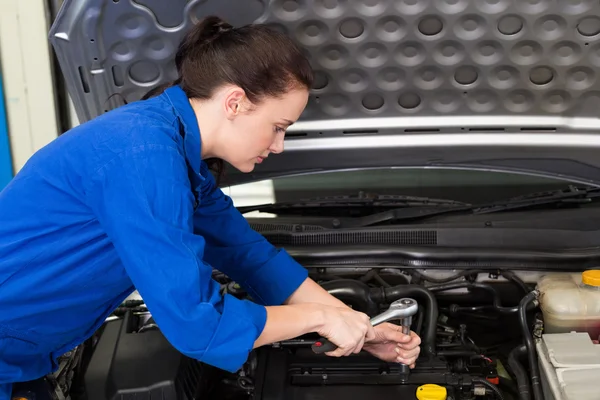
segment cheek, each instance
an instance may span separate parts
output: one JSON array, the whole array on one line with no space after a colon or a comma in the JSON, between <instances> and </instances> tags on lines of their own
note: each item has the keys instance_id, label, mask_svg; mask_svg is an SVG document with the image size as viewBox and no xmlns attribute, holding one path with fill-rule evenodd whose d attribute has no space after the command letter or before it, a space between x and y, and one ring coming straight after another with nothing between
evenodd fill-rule
<instances>
[{"instance_id":1,"label":"cheek","mask_svg":"<svg viewBox=\"0 0 600 400\"><path fill-rule=\"evenodd\" d=\"M268 149L272 145L275 135L273 131L273 128L269 126L270 127L262 127L255 129L247 135L248 140L246 140L249 149L251 149L255 152L261 153Z\"/></svg>"},{"instance_id":2,"label":"cheek","mask_svg":"<svg viewBox=\"0 0 600 400\"><path fill-rule=\"evenodd\" d=\"M275 128L270 124L265 124L257 118L248 118L243 121L239 121L241 124L237 127L236 140L236 152L239 158L249 159L254 158L263 153L272 145L276 136L273 130Z\"/></svg>"}]
</instances>

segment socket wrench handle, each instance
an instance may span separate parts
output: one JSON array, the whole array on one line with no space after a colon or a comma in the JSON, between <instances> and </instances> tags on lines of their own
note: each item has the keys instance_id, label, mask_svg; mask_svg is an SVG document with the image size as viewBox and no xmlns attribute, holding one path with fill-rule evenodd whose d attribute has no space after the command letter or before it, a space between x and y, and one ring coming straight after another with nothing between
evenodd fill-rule
<instances>
[{"instance_id":1,"label":"socket wrench handle","mask_svg":"<svg viewBox=\"0 0 600 400\"><path fill-rule=\"evenodd\" d=\"M409 334L412 317L418 312L418 304L414 299L408 298L404 298L393 302L387 310L370 319L371 326L376 326L382 323L392 320L408 320L408 327L403 322L403 333ZM318 354L334 351L338 347L333 343L324 337L320 337L311 347L313 351Z\"/></svg>"}]
</instances>

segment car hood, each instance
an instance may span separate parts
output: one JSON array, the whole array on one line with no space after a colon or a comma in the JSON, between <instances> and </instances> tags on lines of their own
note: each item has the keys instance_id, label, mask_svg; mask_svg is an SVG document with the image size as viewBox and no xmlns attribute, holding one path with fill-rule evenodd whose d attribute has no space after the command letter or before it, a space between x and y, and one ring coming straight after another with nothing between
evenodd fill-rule
<instances>
[{"instance_id":1,"label":"car hood","mask_svg":"<svg viewBox=\"0 0 600 400\"><path fill-rule=\"evenodd\" d=\"M284 154L272 156L248 175L229 170L227 182L235 184L279 176L342 169L394 167L464 168L513 172L560 178L600 186L600 78L600 5L597 1L501 0L126 0L65 0L49 34L79 120L83 122L128 102L139 100L151 87L176 78L174 59L177 45L191 25L206 15L218 15L236 26L255 22L266 23L287 33L304 48L317 75L307 108L298 122L288 131Z\"/></svg>"}]
</instances>

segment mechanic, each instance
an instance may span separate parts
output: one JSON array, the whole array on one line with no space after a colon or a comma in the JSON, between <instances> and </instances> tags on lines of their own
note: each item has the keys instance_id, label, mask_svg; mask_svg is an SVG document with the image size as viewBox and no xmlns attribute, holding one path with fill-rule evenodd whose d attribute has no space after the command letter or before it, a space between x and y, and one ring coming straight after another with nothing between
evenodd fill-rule
<instances>
[{"instance_id":1,"label":"mechanic","mask_svg":"<svg viewBox=\"0 0 600 400\"><path fill-rule=\"evenodd\" d=\"M404 336L396 325L383 324L373 328L365 314L352 310L309 278L307 271L283 250L276 249L250 227L217 183L224 161L246 174L271 154L282 153L285 129L298 119L306 105L313 77L310 65L299 49L284 35L259 24L235 28L214 16L197 23L182 41L175 60L180 78L140 100L127 104L70 130L34 154L0 195L0 400L9 398L12 384L41 378L57 368L57 358L86 340L102 325L108 315L137 289L166 338L183 354L231 372L240 368L253 348L316 331L339 346L330 356L346 356L363 349L384 360L413 366L420 350L420 338L413 333ZM253 302L219 294L219 284L211 278L214 267L245 287Z\"/></svg>"}]
</instances>

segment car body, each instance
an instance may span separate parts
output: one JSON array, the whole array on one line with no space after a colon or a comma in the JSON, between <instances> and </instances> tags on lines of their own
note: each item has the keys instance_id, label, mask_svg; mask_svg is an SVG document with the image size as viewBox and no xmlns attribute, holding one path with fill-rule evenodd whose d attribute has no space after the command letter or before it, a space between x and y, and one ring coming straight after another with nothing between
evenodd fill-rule
<instances>
[{"instance_id":1,"label":"car body","mask_svg":"<svg viewBox=\"0 0 600 400\"><path fill-rule=\"evenodd\" d=\"M504 0L190 0L66 0L49 34L80 122L84 122L127 102L138 101L151 87L175 79L174 57L178 42L189 27L205 15L218 15L233 24L266 23L291 35L305 50L317 75L308 106L298 122L287 131L284 154L273 156L247 175L229 168L223 188L270 181L274 204L241 211L265 211L247 218L254 228L302 262L331 293L362 306L359 290L376 291L407 284L428 287L440 303L452 305L440 314L450 315L456 302L489 303L471 279L472 274L513 307L512 316L525 293L515 293L510 281L532 291L540 277L552 271L571 275L594 267L598 260L598 210L591 195L600 184L600 78L600 3L592 1ZM495 391L474 377L487 377L487 382L496 382L497 369L460 358L435 357L419 362L410 386L393 378L396 369L361 357L336 362L299 351L307 343L300 339L261 352L236 377L205 379L234 379L238 398L318 398L313 396L360 398L368 396L415 398L428 382L442 387L457 400L478 394L494 399ZM170 390L168 377L176 376L180 358L170 354L174 366L156 381L106 373L110 366L118 368L120 358L113 350L125 344L100 339L104 347L96 348L85 379L88 388L110 381L112 386L91 394L92 399L135 391ZM226 289L243 296L242 289L218 275ZM457 285L446 297L437 295L442 283ZM124 322L119 315L106 330L116 333ZM515 347L522 341L516 319L503 326L516 328ZM440 198L453 201L440 207L458 207L438 215ZM508 311L495 303L494 307L478 305L491 313ZM509 202L522 208L496 208ZM515 198L535 192L543 195ZM506 362L508 350L498 356ZM133 318L134 310L122 318ZM453 333L460 324L447 329Z\"/></svg>"}]
</instances>

